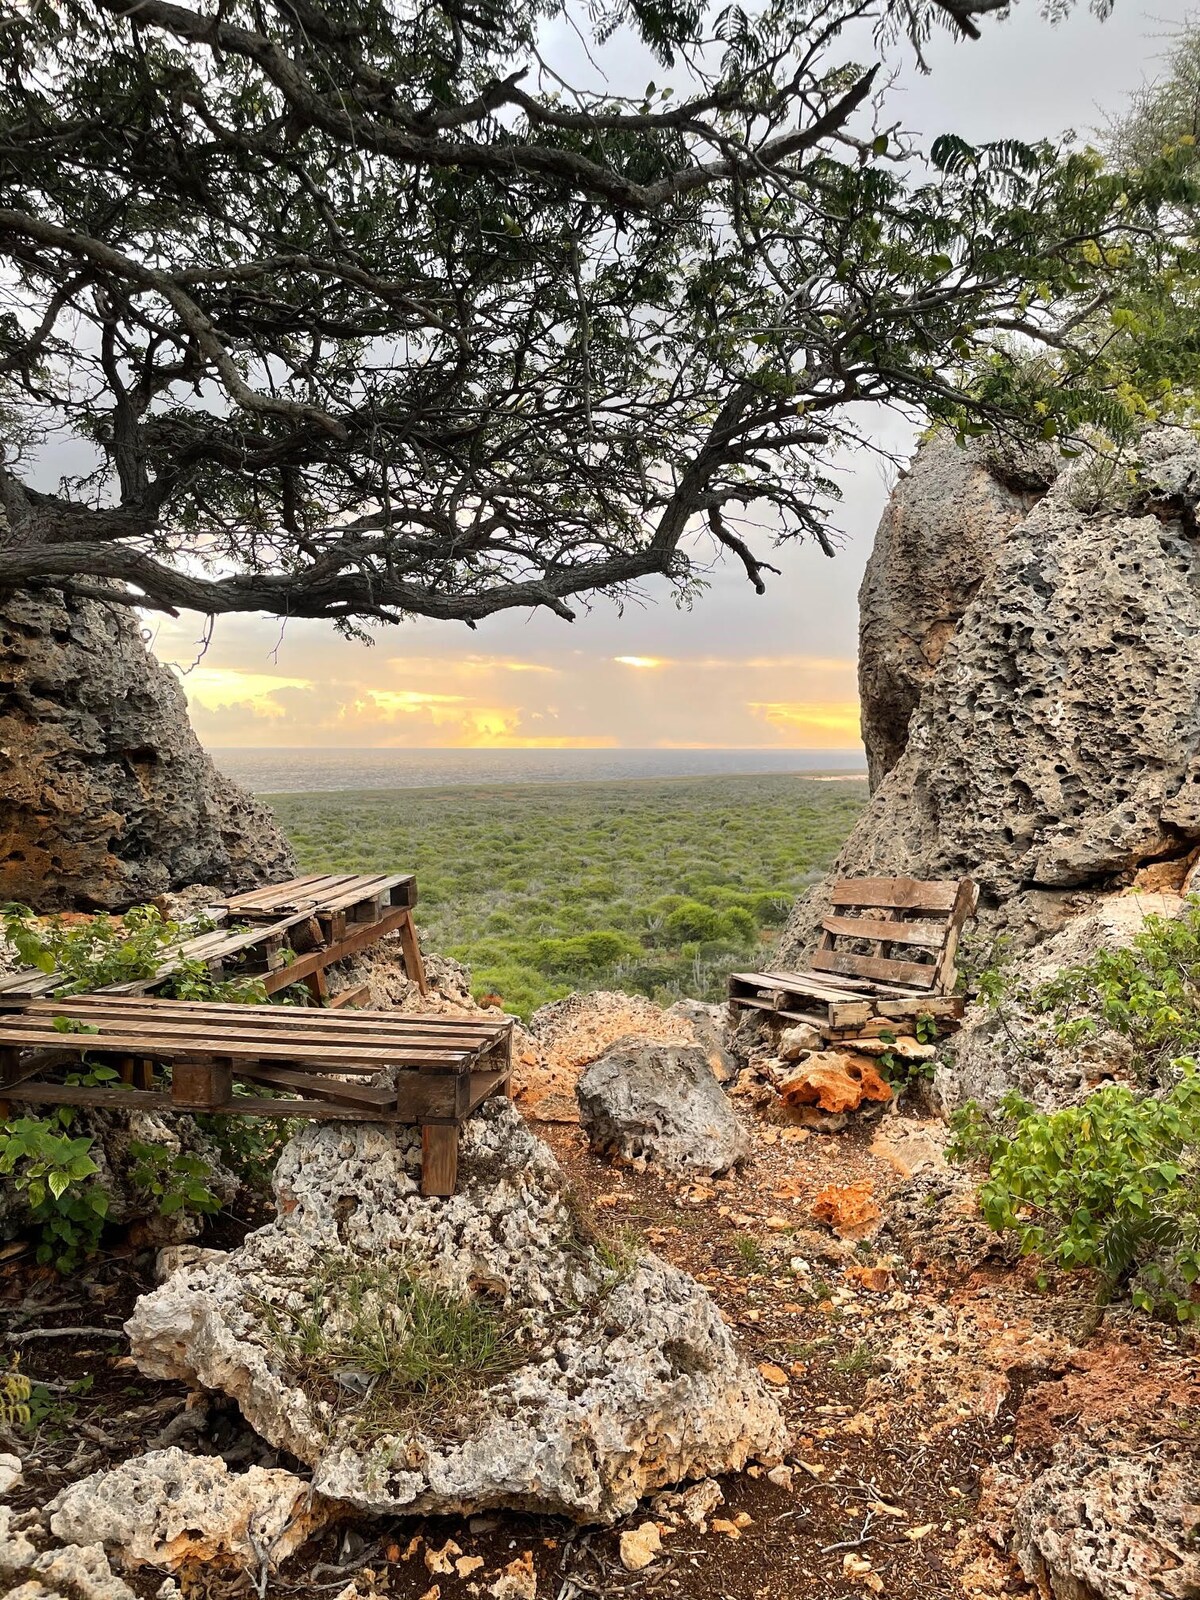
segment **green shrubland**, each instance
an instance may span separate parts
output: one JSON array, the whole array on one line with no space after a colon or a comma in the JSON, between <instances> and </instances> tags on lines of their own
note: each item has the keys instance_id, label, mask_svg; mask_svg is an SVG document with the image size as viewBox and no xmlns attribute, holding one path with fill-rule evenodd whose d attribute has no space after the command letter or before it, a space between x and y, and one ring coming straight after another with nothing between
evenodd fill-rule
<instances>
[{"instance_id":1,"label":"green shrubland","mask_svg":"<svg viewBox=\"0 0 1200 1600\"><path fill-rule=\"evenodd\" d=\"M290 794L269 797L306 870L415 870L419 888L418 921L426 948L453 956L471 966L476 995L497 994L508 1009L526 1017L535 1007L579 988L619 988L668 1002L684 994L713 999L723 996L728 971L763 960L797 895L825 872L865 800L865 784L778 776L606 783Z\"/></svg>"}]
</instances>

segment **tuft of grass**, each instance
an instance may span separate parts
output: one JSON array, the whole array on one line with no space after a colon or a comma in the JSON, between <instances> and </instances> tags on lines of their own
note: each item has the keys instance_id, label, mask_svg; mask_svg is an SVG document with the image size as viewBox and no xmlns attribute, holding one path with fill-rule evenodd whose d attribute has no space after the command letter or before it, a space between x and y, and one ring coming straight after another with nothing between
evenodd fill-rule
<instances>
[{"instance_id":1,"label":"tuft of grass","mask_svg":"<svg viewBox=\"0 0 1200 1600\"><path fill-rule=\"evenodd\" d=\"M478 1295L459 1296L431 1282L407 1265L329 1261L307 1283L301 1305L293 1308L255 1302L266 1321L272 1343L285 1368L311 1398L329 1403L336 1418L355 1412L357 1433L368 1440L389 1432L458 1426L481 1393L529 1358L517 1339L516 1320Z\"/></svg>"},{"instance_id":2,"label":"tuft of grass","mask_svg":"<svg viewBox=\"0 0 1200 1600\"><path fill-rule=\"evenodd\" d=\"M834 1370L844 1375L868 1374L873 1371L875 1364L875 1354L870 1344L861 1340L849 1351L834 1359L831 1364Z\"/></svg>"},{"instance_id":3,"label":"tuft of grass","mask_svg":"<svg viewBox=\"0 0 1200 1600\"><path fill-rule=\"evenodd\" d=\"M765 1253L760 1242L749 1233L739 1233L734 1236L732 1243L742 1265L749 1271L761 1270L765 1262Z\"/></svg>"}]
</instances>

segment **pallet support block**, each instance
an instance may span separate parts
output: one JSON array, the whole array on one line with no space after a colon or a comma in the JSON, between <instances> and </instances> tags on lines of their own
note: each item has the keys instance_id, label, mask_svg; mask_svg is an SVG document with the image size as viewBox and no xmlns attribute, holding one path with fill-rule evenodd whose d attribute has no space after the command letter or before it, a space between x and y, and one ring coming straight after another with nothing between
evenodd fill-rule
<instances>
[{"instance_id":1,"label":"pallet support block","mask_svg":"<svg viewBox=\"0 0 1200 1600\"><path fill-rule=\"evenodd\" d=\"M232 1065L229 1061L201 1060L177 1061L172 1068L171 1097L177 1105L202 1109L210 1109L224 1104L232 1098Z\"/></svg>"},{"instance_id":2,"label":"pallet support block","mask_svg":"<svg viewBox=\"0 0 1200 1600\"><path fill-rule=\"evenodd\" d=\"M426 1197L448 1197L454 1195L457 1178L459 1125L455 1122L443 1123L426 1123L422 1125L422 1169L421 1192Z\"/></svg>"}]
</instances>

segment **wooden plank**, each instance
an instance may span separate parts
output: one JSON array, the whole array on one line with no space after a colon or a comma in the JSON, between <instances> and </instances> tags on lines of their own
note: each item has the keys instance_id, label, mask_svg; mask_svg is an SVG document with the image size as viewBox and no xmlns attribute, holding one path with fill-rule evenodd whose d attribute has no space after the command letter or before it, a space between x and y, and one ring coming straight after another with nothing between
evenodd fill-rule
<instances>
[{"instance_id":1,"label":"wooden plank","mask_svg":"<svg viewBox=\"0 0 1200 1600\"><path fill-rule=\"evenodd\" d=\"M264 1082L275 1087L290 1088L324 1100L340 1101L348 1104L374 1106L381 1109L395 1108L397 1096L394 1088L364 1083L346 1082L281 1067L247 1063L236 1065L237 1077Z\"/></svg>"},{"instance_id":2,"label":"wooden plank","mask_svg":"<svg viewBox=\"0 0 1200 1600\"><path fill-rule=\"evenodd\" d=\"M815 969L824 972L844 973L865 978L882 980L928 988L936 982L937 968L933 963L926 964L819 949L813 953L812 959Z\"/></svg>"},{"instance_id":3,"label":"wooden plank","mask_svg":"<svg viewBox=\"0 0 1200 1600\"><path fill-rule=\"evenodd\" d=\"M844 1000L829 1003L829 1027L836 1029L849 1028L865 1024L873 1013L873 1004L868 1000Z\"/></svg>"},{"instance_id":4,"label":"wooden plank","mask_svg":"<svg viewBox=\"0 0 1200 1600\"><path fill-rule=\"evenodd\" d=\"M459 1135L458 1123L425 1123L422 1127L422 1166L421 1195L444 1197L452 1196L456 1187Z\"/></svg>"},{"instance_id":5,"label":"wooden plank","mask_svg":"<svg viewBox=\"0 0 1200 1600\"><path fill-rule=\"evenodd\" d=\"M444 1013L405 1012L379 1008L363 1010L351 1018L337 1019L299 1007L281 1006L263 1007L234 1002L187 1001L149 996L120 997L98 992L68 997L60 1001L34 1001L22 1008L26 1016L54 1018L67 1007L73 1012L101 1012L122 1017L145 1016L170 1020L178 1016L206 1021L223 1016L236 1019L268 1019L272 1028L285 1028L291 1024L304 1029L321 1028L340 1037L352 1025L365 1029L418 1027L428 1030L461 1031L489 1035L512 1026L511 1019L490 1013L485 1016Z\"/></svg>"},{"instance_id":6,"label":"wooden plank","mask_svg":"<svg viewBox=\"0 0 1200 1600\"><path fill-rule=\"evenodd\" d=\"M479 1048L447 1047L441 1050L395 1047L370 1050L360 1046L331 1056L329 1046L251 1041L243 1045L228 1039L219 1040L220 1053L236 1060L264 1060L296 1065L309 1064L321 1070L350 1070L354 1066L374 1066L377 1071L393 1065L410 1065L426 1071L467 1071L479 1055ZM132 1034L113 1030L100 1035L78 1036L55 1034L53 1030L11 1029L3 1029L3 1042L14 1046L57 1047L79 1055L145 1053L167 1061L201 1061L212 1055L214 1045L212 1038L194 1038L177 1042L164 1035L160 1043L152 1043L144 1033Z\"/></svg>"},{"instance_id":7,"label":"wooden plank","mask_svg":"<svg viewBox=\"0 0 1200 1600\"><path fill-rule=\"evenodd\" d=\"M99 1048L116 1034L141 1040L143 1048L208 1041L215 1050L239 1049L249 1053L256 1042L322 1047L339 1059L352 1059L364 1051L373 1052L364 1059L375 1059L375 1052L391 1049L416 1050L434 1057L446 1053L479 1050L509 1036L506 1023L487 1033L424 1029L419 1025L386 1029L352 1027L343 1032L325 1028L294 1026L285 1029L249 1019L244 1025L216 1019L105 1016L102 1012L71 1008L69 1016L99 1031L67 1036L54 1029L53 1022L19 1013L12 1021L0 1022L0 1046L14 1030L37 1028L70 1049ZM302 1018L316 1016L307 1008L296 1008ZM358 1022L354 1015L344 1021Z\"/></svg>"},{"instance_id":8,"label":"wooden plank","mask_svg":"<svg viewBox=\"0 0 1200 1600\"><path fill-rule=\"evenodd\" d=\"M5 1095L17 1104L67 1105L163 1112L181 1109L167 1093L31 1082L22 1085ZM238 1114L326 1121L335 1120L404 1123L405 1117L364 1107L355 1107L311 1100L240 1096L206 1110L211 1114Z\"/></svg>"},{"instance_id":9,"label":"wooden plank","mask_svg":"<svg viewBox=\"0 0 1200 1600\"><path fill-rule=\"evenodd\" d=\"M932 994L902 999L888 998L877 1001L874 1008L876 1014L889 1019L897 1020L924 1015L953 1018L963 1016L965 1009L965 999L961 996L943 996Z\"/></svg>"},{"instance_id":10,"label":"wooden plank","mask_svg":"<svg viewBox=\"0 0 1200 1600\"><path fill-rule=\"evenodd\" d=\"M873 908L894 908L949 913L955 906L961 882L970 880L942 880L925 882L907 877L886 878L878 877L840 879L831 888L831 902L835 907L858 906Z\"/></svg>"},{"instance_id":11,"label":"wooden plank","mask_svg":"<svg viewBox=\"0 0 1200 1600\"><path fill-rule=\"evenodd\" d=\"M428 986L426 973L413 920L410 913L401 924L398 931L404 967L408 978L417 983L421 995L428 995Z\"/></svg>"},{"instance_id":12,"label":"wooden plank","mask_svg":"<svg viewBox=\"0 0 1200 1600\"><path fill-rule=\"evenodd\" d=\"M362 1001L371 999L370 984L364 983L357 986L345 989L331 995L328 1002L328 1009L336 1010L348 1007L353 1008L360 1006Z\"/></svg>"},{"instance_id":13,"label":"wooden plank","mask_svg":"<svg viewBox=\"0 0 1200 1600\"><path fill-rule=\"evenodd\" d=\"M232 1097L232 1068L227 1060L199 1059L179 1062L172 1066L171 1099L176 1106L185 1109L209 1110Z\"/></svg>"},{"instance_id":14,"label":"wooden plank","mask_svg":"<svg viewBox=\"0 0 1200 1600\"><path fill-rule=\"evenodd\" d=\"M471 1114L488 1098L506 1085L509 1075L507 1067L493 1071L472 1073L469 1082L469 1090L467 1106L467 1115Z\"/></svg>"},{"instance_id":15,"label":"wooden plank","mask_svg":"<svg viewBox=\"0 0 1200 1600\"><path fill-rule=\"evenodd\" d=\"M331 939L326 949L300 957L288 967L276 973L266 975L263 980L268 993L272 993L283 987L307 977L309 973L355 954L377 942L387 934L396 930L409 915L407 908L396 908L376 922L362 927L340 939Z\"/></svg>"},{"instance_id":16,"label":"wooden plank","mask_svg":"<svg viewBox=\"0 0 1200 1600\"><path fill-rule=\"evenodd\" d=\"M947 938L947 924L921 921L908 922L861 917L830 916L822 919L822 927L836 937L845 937L894 944L913 945L941 949Z\"/></svg>"}]
</instances>

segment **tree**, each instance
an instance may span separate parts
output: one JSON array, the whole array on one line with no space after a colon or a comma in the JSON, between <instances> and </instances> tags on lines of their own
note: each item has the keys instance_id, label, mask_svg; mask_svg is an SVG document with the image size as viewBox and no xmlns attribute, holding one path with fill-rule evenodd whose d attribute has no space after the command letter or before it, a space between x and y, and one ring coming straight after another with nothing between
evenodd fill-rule
<instances>
[{"instance_id":1,"label":"tree","mask_svg":"<svg viewBox=\"0 0 1200 1600\"><path fill-rule=\"evenodd\" d=\"M810 536L828 551L833 459L866 443L871 406L886 403L964 430L1059 436L1092 419L1119 429L1131 409L1071 330L1163 280L1178 247L1158 218L1190 182L1187 160L1160 156L1124 178L1089 151L937 139L925 164L888 125L879 67L845 64L843 33L905 31L918 46L937 20L968 34L995 0L770 0L753 14L696 0L615 0L603 14L574 0L221 0L216 6L158 0L43 0L1 11L0 252L7 266L0 316L0 396L12 449L1 479L0 585L46 584L143 606L333 618L342 626L415 614L469 621L508 607L546 606L570 618L569 599L663 574L685 594L701 584L696 529L739 557L756 588L769 569L744 532L747 511L782 539ZM47 433L68 428L91 443L96 469L51 493L32 482L28 463ZM630 98L611 91L593 64L635 40L653 50L670 82ZM574 31L589 87L571 87L545 50L555 28ZM1033 345L1051 350L1049 364L1021 359Z\"/></svg>"}]
</instances>

